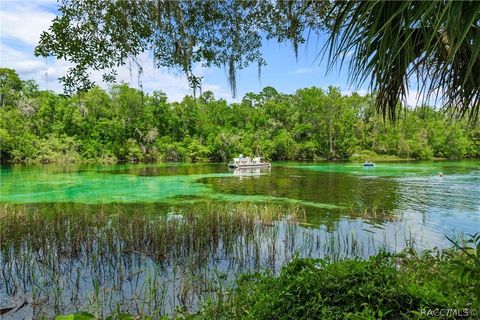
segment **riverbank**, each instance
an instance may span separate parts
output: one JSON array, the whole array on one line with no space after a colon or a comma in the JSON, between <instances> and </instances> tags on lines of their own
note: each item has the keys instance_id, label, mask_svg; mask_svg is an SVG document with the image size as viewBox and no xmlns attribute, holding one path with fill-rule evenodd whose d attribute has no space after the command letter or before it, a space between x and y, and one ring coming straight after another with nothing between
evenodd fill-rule
<instances>
[{"instance_id":1,"label":"riverbank","mask_svg":"<svg viewBox=\"0 0 480 320\"><path fill-rule=\"evenodd\" d=\"M180 102L169 102L164 94L146 94L124 84L117 84L107 91L97 87L70 97L46 91L19 91L0 111L0 160L46 163L92 162L99 163L169 161L200 161L227 162L240 154L260 155L270 161L297 161L325 159L334 160L368 157L370 161L396 159L464 158L480 156L480 130L477 125L462 121L452 122L450 116L430 107L413 110L406 109L399 114L395 123L389 122L377 113L371 96L342 95L339 89L331 87L327 90L316 88L300 89L292 94L281 94L271 87L264 88L259 94L248 93L239 103L229 103L222 99L216 99L209 91L197 98L187 96Z\"/></svg>"},{"instance_id":2,"label":"riverbank","mask_svg":"<svg viewBox=\"0 0 480 320\"><path fill-rule=\"evenodd\" d=\"M175 319L348 319L426 319L435 318L448 319L452 318L477 319L480 309L480 242L477 234L475 243L463 251L455 246L444 251L431 250L418 253L410 249L397 254L380 253L367 259L351 259L336 261L295 258L283 268L277 276L269 272L262 272L238 276L235 286L217 289L212 299L203 304L198 312L190 313L180 308L175 313ZM116 313L111 316L116 319L149 319L148 315L140 313L134 316L128 314ZM84 312L73 318L58 316L56 320L73 319L95 319L95 315Z\"/></svg>"},{"instance_id":3,"label":"riverbank","mask_svg":"<svg viewBox=\"0 0 480 320\"><path fill-rule=\"evenodd\" d=\"M385 234L375 238L374 231L396 222L400 217L384 213L347 213L349 222L366 221L360 229L340 218L329 223L312 225L303 207L268 204L204 202L185 206L128 204L86 204L56 203L20 205L4 204L0 206L0 244L1 275L0 294L6 298L0 305L7 320L19 317L52 318L56 315L84 311L83 316L58 319L150 319L169 317L184 319L288 319L294 318L351 319L421 319L420 311L434 309L472 309L478 306L480 235L473 238L472 249L461 250L454 246L449 249L424 251L412 234L384 230L396 236L388 239ZM371 224L375 229L365 230Z\"/></svg>"},{"instance_id":4,"label":"riverbank","mask_svg":"<svg viewBox=\"0 0 480 320\"><path fill-rule=\"evenodd\" d=\"M160 159L152 161L130 161L120 160L114 157L110 157L90 159L84 159L78 156L70 158L63 156L57 156L49 159L34 159L12 160L5 160L0 164L7 165L79 165L88 164L105 165L128 164L202 164L217 163L219 162L206 160L200 161L183 160L181 161L164 161ZM400 157L393 155L381 155L373 153L364 153L360 154L353 154L351 157L343 159L329 159L318 157L308 160L291 160L293 161L309 163L334 163L343 162L362 163L366 161L379 162L390 162L413 161L437 161L460 160L475 160L480 158L457 158L435 157L427 159L423 159L410 157Z\"/></svg>"},{"instance_id":5,"label":"riverbank","mask_svg":"<svg viewBox=\"0 0 480 320\"><path fill-rule=\"evenodd\" d=\"M477 234L476 245L464 252L456 247L442 251L433 250L416 253L410 249L397 254L380 253L366 260L355 259L332 262L327 260L305 259L295 259L282 269L278 277L268 273L258 273L241 276L230 293L207 305L194 319L214 318L219 319L396 319L450 318L478 319L480 291L480 242Z\"/></svg>"}]
</instances>

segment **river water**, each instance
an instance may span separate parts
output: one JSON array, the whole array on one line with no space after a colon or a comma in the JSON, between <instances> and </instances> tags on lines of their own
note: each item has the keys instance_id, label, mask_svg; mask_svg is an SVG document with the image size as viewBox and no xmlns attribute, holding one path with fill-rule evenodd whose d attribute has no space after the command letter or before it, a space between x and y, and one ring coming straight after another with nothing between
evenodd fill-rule
<instances>
[{"instance_id":1,"label":"river water","mask_svg":"<svg viewBox=\"0 0 480 320\"><path fill-rule=\"evenodd\" d=\"M121 165L33 166L22 165L2 166L0 177L0 201L2 205L0 216L0 264L3 270L0 281L0 296L6 297L0 304L0 308L29 303L9 319L37 317L97 308L107 312L118 309L137 314L140 305L146 314L172 314L179 305L193 311L202 299L219 290L204 291L199 289L224 281L229 284L239 273L267 269L275 272L294 255L335 259L354 256L366 257L381 250L397 252L409 246L419 249L451 246L446 236L457 239L466 234L480 232L480 161L444 161L379 163L374 167L363 167L358 163L306 163L294 162L274 163L271 169L229 170L225 164L135 164ZM274 205L285 213L268 222L235 217L245 211L272 212L268 205ZM202 219L189 217L189 211L205 215ZM234 212L227 216L218 215L218 210Z\"/></svg>"}]
</instances>

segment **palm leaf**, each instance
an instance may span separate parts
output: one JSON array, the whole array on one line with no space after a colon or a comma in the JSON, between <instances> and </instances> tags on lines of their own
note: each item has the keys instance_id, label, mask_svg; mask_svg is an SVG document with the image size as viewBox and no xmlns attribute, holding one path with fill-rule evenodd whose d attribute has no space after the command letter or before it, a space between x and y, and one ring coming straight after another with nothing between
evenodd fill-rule
<instances>
[{"instance_id":1,"label":"palm leaf","mask_svg":"<svg viewBox=\"0 0 480 320\"><path fill-rule=\"evenodd\" d=\"M480 105L480 35L479 27L480 15L480 2L468 1L461 2L447 1L337 1L330 13L334 21L328 44L328 56L330 69L336 63L343 64L348 53L353 56L349 66L349 76L351 81L358 86L370 80L370 88L377 92L377 108L384 116L394 120L396 116L400 100L405 98L414 79L421 82L418 84L421 102L429 101L440 102L445 108L453 110L455 115L462 117L468 116L472 122L477 122Z\"/></svg>"}]
</instances>

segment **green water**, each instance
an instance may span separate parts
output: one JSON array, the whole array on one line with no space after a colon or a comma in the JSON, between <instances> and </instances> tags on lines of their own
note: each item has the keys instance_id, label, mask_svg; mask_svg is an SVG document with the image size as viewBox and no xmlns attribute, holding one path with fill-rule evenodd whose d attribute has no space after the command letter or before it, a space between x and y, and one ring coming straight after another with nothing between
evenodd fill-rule
<instances>
[{"instance_id":1,"label":"green water","mask_svg":"<svg viewBox=\"0 0 480 320\"><path fill-rule=\"evenodd\" d=\"M296 254L302 257L327 257L334 259L371 256L382 250L399 251L407 246L419 249L450 246L444 235L455 237L480 231L480 161L445 162L415 162L381 163L372 168L363 168L359 163L275 163L270 170L229 171L225 164L166 164L54 166L2 166L0 174L0 203L4 204L0 217L0 239L9 239L0 243L0 296L7 298L0 302L0 309L30 299L35 293L40 304L30 303L19 312L7 315L6 319L31 318L44 314L51 318L61 310L65 313L92 309L92 303L103 311L117 310L117 303L127 312L136 313L141 307L149 314L158 309L170 315L180 303L180 289L199 283L189 295L190 307L194 310L199 302L208 299L210 292L200 289L222 281L231 282L238 274L266 269L276 272ZM255 210L276 207L278 220L264 224L261 219L243 220L242 206ZM105 294L104 300L95 302L95 282ZM151 292L164 292L165 296L152 298ZM289 221L295 209L299 216ZM160 303L146 306L145 301ZM282 206L270 206L271 202Z\"/></svg>"},{"instance_id":2,"label":"green water","mask_svg":"<svg viewBox=\"0 0 480 320\"><path fill-rule=\"evenodd\" d=\"M88 166L1 166L1 202L18 203L44 203L67 202L91 204L106 203L164 203L174 205L206 200L225 201L285 202L305 206L310 213L309 219L321 223L328 216L337 216L350 211L371 208L393 212L400 216L407 216L435 233L470 232L480 231L480 161L432 161L428 162L413 162L381 163L372 168L365 168L357 163L275 163L270 170L229 171L224 164L151 164Z\"/></svg>"}]
</instances>

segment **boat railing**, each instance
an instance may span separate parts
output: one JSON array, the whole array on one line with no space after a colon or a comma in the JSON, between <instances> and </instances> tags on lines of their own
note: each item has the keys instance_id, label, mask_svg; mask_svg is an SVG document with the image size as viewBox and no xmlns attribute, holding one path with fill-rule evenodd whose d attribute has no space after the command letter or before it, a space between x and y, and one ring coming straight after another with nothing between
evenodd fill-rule
<instances>
[{"instance_id":1,"label":"boat railing","mask_svg":"<svg viewBox=\"0 0 480 320\"><path fill-rule=\"evenodd\" d=\"M263 162L261 161L261 157L256 157L250 158L252 157L246 157L240 156L236 158L233 158L233 160L230 164L239 166L241 165L245 166L266 165L271 165L267 162Z\"/></svg>"}]
</instances>

